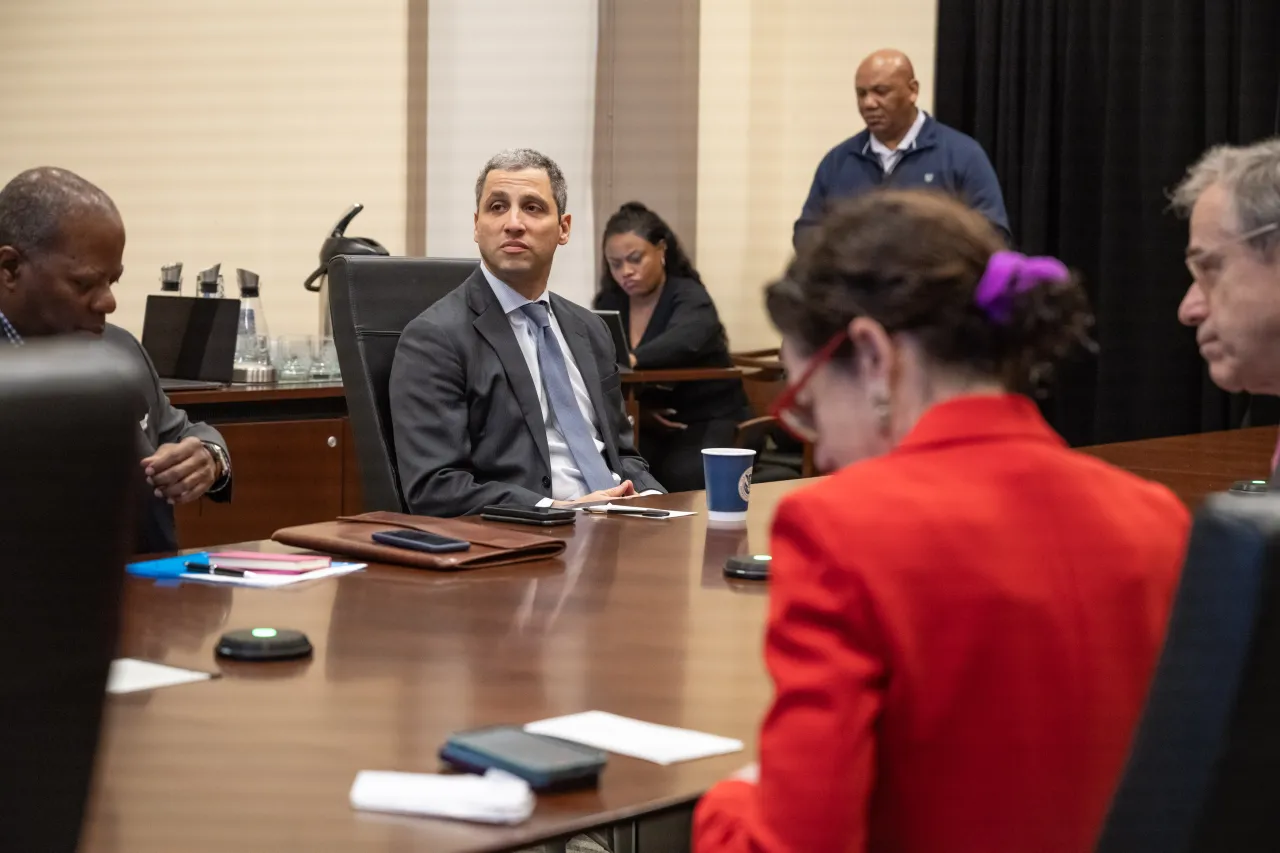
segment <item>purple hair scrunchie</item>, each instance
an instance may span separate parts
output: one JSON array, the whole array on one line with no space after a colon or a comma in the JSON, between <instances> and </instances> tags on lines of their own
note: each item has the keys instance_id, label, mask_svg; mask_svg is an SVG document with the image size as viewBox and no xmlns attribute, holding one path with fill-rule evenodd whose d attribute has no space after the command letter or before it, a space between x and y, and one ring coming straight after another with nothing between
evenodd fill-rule
<instances>
[{"instance_id":1,"label":"purple hair scrunchie","mask_svg":"<svg viewBox=\"0 0 1280 853\"><path fill-rule=\"evenodd\" d=\"M994 324L1007 325L1012 319L1012 301L1015 296L1046 282L1063 283L1069 279L1070 273L1066 266L1056 258L1044 256L1029 257L1020 253L1011 251L1000 251L992 255L975 291L974 302Z\"/></svg>"}]
</instances>

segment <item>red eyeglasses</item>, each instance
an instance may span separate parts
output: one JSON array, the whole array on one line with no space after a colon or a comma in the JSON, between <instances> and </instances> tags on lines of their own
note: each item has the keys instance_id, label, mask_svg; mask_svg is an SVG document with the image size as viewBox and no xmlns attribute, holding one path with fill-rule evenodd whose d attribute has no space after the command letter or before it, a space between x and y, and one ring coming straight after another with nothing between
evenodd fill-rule
<instances>
[{"instance_id":1,"label":"red eyeglasses","mask_svg":"<svg viewBox=\"0 0 1280 853\"><path fill-rule=\"evenodd\" d=\"M842 330L834 335L812 358L795 383L789 385L771 407L770 414L777 419L790 434L798 440L809 443L816 442L818 435L811 408L798 402L798 394L805 386L819 367L831 359L840 348L848 339L847 330Z\"/></svg>"}]
</instances>

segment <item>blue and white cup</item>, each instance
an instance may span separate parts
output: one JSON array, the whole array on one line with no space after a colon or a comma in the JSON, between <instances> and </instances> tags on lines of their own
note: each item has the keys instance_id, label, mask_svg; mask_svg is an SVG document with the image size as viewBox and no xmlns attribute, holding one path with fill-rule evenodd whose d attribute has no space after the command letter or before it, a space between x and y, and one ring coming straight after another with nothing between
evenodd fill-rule
<instances>
[{"instance_id":1,"label":"blue and white cup","mask_svg":"<svg viewBox=\"0 0 1280 853\"><path fill-rule=\"evenodd\" d=\"M711 521L724 522L741 522L746 520L755 454L755 450L738 448L708 448L701 451L702 455L708 516Z\"/></svg>"}]
</instances>

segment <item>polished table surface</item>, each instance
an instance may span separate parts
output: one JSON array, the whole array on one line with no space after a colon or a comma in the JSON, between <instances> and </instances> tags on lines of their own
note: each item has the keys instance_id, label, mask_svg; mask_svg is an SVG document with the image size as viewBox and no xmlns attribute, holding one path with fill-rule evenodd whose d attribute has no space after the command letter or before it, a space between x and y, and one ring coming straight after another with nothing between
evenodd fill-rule
<instances>
[{"instance_id":1,"label":"polished table surface","mask_svg":"<svg viewBox=\"0 0 1280 853\"><path fill-rule=\"evenodd\" d=\"M1239 430L1170 437L1083 448L1083 452L1090 454L1144 477L1168 485L1189 507L1196 508L1206 494L1229 489L1233 482L1241 480L1268 480L1271 474L1271 458L1277 443L1277 427L1267 426Z\"/></svg>"},{"instance_id":2,"label":"polished table surface","mask_svg":"<svg viewBox=\"0 0 1280 853\"><path fill-rule=\"evenodd\" d=\"M188 583L174 588L132 578L127 587L122 654L223 674L215 681L109 698L101 759L82 849L96 853L252 851L482 851L507 849L689 801L753 757L758 723L771 695L761 659L765 587L723 579L721 567L727 555L767 550L767 526L780 497L803 483L757 484L746 529L708 529L701 493L645 498L644 504L699 510L698 516L664 522L585 516L567 534L570 548L560 560L451 574L375 566L364 573L273 592ZM532 821L515 828L497 828L352 811L346 796L359 769L437 770L436 749L450 732L488 724L519 723L592 708L743 739L744 753L664 767L612 754L598 790L542 797ZM1094 447L1084 451L1168 485L1190 505L1239 479L1265 478L1276 435L1273 427ZM212 648L222 631L262 625L302 629L317 647L313 659L297 663L237 664L216 662Z\"/></svg>"},{"instance_id":3,"label":"polished table surface","mask_svg":"<svg viewBox=\"0 0 1280 853\"><path fill-rule=\"evenodd\" d=\"M174 406L181 407L196 405L273 402L282 400L343 398L346 394L341 380L330 381L278 382L258 384L232 384L213 389L171 390L167 395ZM620 373L621 384L629 385L740 378L743 374L739 368L681 368L657 370L636 370Z\"/></svg>"},{"instance_id":4,"label":"polished table surface","mask_svg":"<svg viewBox=\"0 0 1280 853\"><path fill-rule=\"evenodd\" d=\"M234 384L212 389L181 390L177 389L166 393L170 401L176 407L206 404L255 403L280 400L341 398L345 396L344 386L340 380L292 382L277 382L258 384Z\"/></svg>"},{"instance_id":5,"label":"polished table surface","mask_svg":"<svg viewBox=\"0 0 1280 853\"><path fill-rule=\"evenodd\" d=\"M121 654L223 674L214 681L108 698L101 758L82 849L94 853L306 851L498 851L693 800L712 784L753 758L757 727L771 694L761 658L765 587L726 580L720 571L727 555L767 550L767 527L778 499L800 482L757 485L747 527L708 530L702 493L645 498L644 504L697 510L696 516L666 521L583 516L567 534L570 548L560 560L451 574L378 566L354 575L271 592L192 583L168 587L135 578L128 582ZM438 745L453 731L491 724L517 723L593 709L739 738L748 744L743 753L664 767L612 754L598 790L540 797L534 818L520 827L498 828L353 811L348 791L359 769L435 772ZM237 664L216 661L212 650L222 631L263 625L301 629L317 647L313 659L295 663Z\"/></svg>"}]
</instances>

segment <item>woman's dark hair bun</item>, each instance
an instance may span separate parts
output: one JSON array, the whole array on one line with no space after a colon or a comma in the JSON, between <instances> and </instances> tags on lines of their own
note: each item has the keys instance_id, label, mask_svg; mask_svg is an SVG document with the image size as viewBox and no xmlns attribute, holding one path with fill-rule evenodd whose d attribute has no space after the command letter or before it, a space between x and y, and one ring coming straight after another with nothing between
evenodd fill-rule
<instances>
[{"instance_id":1,"label":"woman's dark hair bun","mask_svg":"<svg viewBox=\"0 0 1280 853\"><path fill-rule=\"evenodd\" d=\"M620 206L621 211L636 213L649 212L647 206L640 202L636 201L629 201Z\"/></svg>"}]
</instances>

